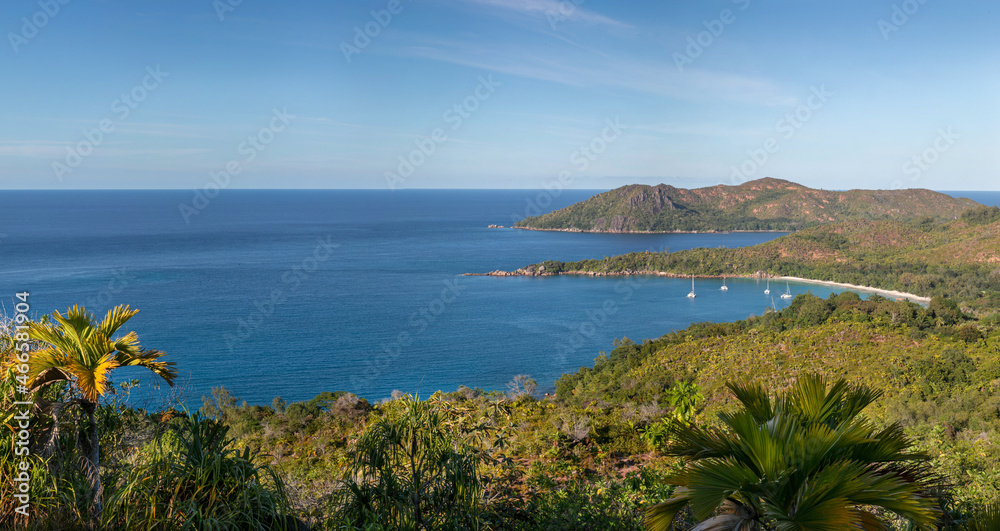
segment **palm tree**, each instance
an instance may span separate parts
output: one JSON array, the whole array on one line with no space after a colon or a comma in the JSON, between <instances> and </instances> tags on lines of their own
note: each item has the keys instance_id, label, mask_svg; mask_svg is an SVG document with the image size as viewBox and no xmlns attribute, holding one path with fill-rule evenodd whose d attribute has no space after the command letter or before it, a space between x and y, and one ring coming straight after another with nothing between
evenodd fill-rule
<instances>
[{"instance_id":1,"label":"palm tree","mask_svg":"<svg viewBox=\"0 0 1000 531\"><path fill-rule=\"evenodd\" d=\"M1000 529L1000 501L995 501L983 507L982 507L972 515L972 518L956 528L959 531L991 531Z\"/></svg>"},{"instance_id":2,"label":"palm tree","mask_svg":"<svg viewBox=\"0 0 1000 531\"><path fill-rule=\"evenodd\" d=\"M691 531L726 530L750 531L765 530L879 530L886 529L870 508L882 508L911 521L917 529L932 529L940 513L931 494L932 482L924 454L906 453L911 444L897 423L880 430L860 412L882 395L864 386L853 387L840 379L830 387L821 376L802 376L784 395L771 399L763 387L753 384L726 384L742 406L740 411L719 415L725 429L675 423L670 432L671 443L665 453L686 459L685 469L667 480L678 486L673 498L646 509L646 525L649 530L665 531L685 505L701 523Z\"/></svg>"},{"instance_id":3,"label":"palm tree","mask_svg":"<svg viewBox=\"0 0 1000 531\"><path fill-rule=\"evenodd\" d=\"M489 479L483 476L482 466L494 460L485 446L499 444L499 440L490 440L500 415L509 415L509 410L500 406L483 416L472 426L458 426L467 418L436 394L427 402L407 395L387 406L388 410L382 418L368 426L355 444L345 483L339 494L339 517L352 528L369 528L417 531L432 529L479 529L478 518L485 505Z\"/></svg>"},{"instance_id":4,"label":"palm tree","mask_svg":"<svg viewBox=\"0 0 1000 531\"><path fill-rule=\"evenodd\" d=\"M55 383L68 382L78 391L80 397L61 403L39 403L39 407L53 416L55 430L50 440L54 442L58 435L58 415L67 407L79 405L90 421L86 427L88 472L93 489L95 513L101 512L101 497L99 437L95 414L99 400L111 389L109 374L113 369L126 366L139 366L147 368L171 385L177 374L172 362L158 361L165 353L155 350L142 350L136 333L132 331L118 337L113 337L123 325L139 311L130 309L127 305L119 305L108 312L101 322L97 323L93 314L82 307L74 306L68 309L65 316L56 311L51 315L54 322L29 323L29 337L42 345L40 349L32 353L29 365L29 389L33 394Z\"/></svg>"}]
</instances>

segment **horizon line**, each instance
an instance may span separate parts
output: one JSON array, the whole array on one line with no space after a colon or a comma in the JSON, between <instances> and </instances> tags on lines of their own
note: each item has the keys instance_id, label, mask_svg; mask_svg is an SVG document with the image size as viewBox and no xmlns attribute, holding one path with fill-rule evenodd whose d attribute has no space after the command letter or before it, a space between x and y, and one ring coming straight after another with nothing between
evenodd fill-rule
<instances>
[{"instance_id":1,"label":"horizon line","mask_svg":"<svg viewBox=\"0 0 1000 531\"><path fill-rule=\"evenodd\" d=\"M235 187L222 189L234 191L383 191L388 192L427 191L552 191L544 187L536 188L468 188L422 187L394 189L386 188L250 188ZM181 191L196 192L202 188L0 188L0 192L70 192L151 191ZM811 188L816 190L835 191L849 191L856 190L879 191L914 190L929 190L941 193L952 192L1000 192L1000 189L950 189L911 188L891 189L863 188L837 189L833 188ZM559 193L566 191L609 191L629 185L622 185L614 188L567 188L559 189ZM710 185L699 188L709 188L720 185ZM724 185L734 187L739 185ZM656 185L641 185L645 186L658 186ZM698 188L688 188L692 190Z\"/></svg>"}]
</instances>

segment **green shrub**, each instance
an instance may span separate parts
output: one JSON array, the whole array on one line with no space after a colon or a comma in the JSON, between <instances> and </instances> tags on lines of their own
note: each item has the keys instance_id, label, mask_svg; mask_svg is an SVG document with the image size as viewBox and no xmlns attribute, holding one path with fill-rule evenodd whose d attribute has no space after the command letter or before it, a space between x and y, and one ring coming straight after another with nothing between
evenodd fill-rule
<instances>
[{"instance_id":1,"label":"green shrub","mask_svg":"<svg viewBox=\"0 0 1000 531\"><path fill-rule=\"evenodd\" d=\"M169 429L165 431L139 455L124 482L109 496L103 524L112 529L206 529L261 530L294 528L294 519L289 519L289 505L281 479L267 466L258 463L259 454L248 448L240 451L233 447L233 440L228 437L229 427L216 420L208 419L198 414L188 414L171 420Z\"/></svg>"}]
</instances>

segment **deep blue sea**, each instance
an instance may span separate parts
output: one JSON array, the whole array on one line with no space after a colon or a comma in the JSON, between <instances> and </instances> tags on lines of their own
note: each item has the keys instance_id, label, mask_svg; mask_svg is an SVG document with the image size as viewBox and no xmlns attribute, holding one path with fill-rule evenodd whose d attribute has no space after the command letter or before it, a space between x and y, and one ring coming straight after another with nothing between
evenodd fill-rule
<instances>
[{"instance_id":1,"label":"deep blue sea","mask_svg":"<svg viewBox=\"0 0 1000 531\"><path fill-rule=\"evenodd\" d=\"M221 385L250 403L267 404L277 395L290 402L310 398L323 391L347 390L373 400L385 398L395 389L428 395L437 390L454 391L459 385L503 390L516 374L530 374L546 392L560 375L588 365L617 338L650 339L698 321L730 321L761 313L773 303L757 281L730 279L728 292L719 291L719 281L696 280L697 299L688 299L690 280L644 277L618 278L566 277L527 278L465 277L462 273L513 269L546 259L579 260L634 251L752 245L780 236L776 233L641 235L562 233L486 228L581 201L598 191L566 191L553 198L547 192L502 190L304 191L226 190L185 218L178 205L192 203L192 191L0 191L0 300L10 314L14 292L28 291L34 317L80 303L100 314L122 302L142 310L126 327L139 333L143 346L164 351L181 373L172 396L196 408L212 387ZM153 389L154 378L138 369L116 369L115 379L141 378L142 385L134 397L139 404L157 408L170 397L168 391ZM1000 203L1000 192L953 193L992 205ZM790 292L829 295L831 289L792 283ZM788 303L775 296L772 301L779 309ZM772 286L772 296L784 292L785 286Z\"/></svg>"}]
</instances>

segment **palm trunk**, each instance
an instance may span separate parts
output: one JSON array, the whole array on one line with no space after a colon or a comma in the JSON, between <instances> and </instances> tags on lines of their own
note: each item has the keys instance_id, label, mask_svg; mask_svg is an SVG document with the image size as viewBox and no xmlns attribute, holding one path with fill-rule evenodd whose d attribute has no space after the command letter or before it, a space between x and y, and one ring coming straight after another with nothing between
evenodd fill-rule
<instances>
[{"instance_id":1,"label":"palm trunk","mask_svg":"<svg viewBox=\"0 0 1000 531\"><path fill-rule=\"evenodd\" d=\"M43 456L48 457L54 455L59 438L59 417L53 410L50 415L53 422L53 427L50 433L50 436L43 449Z\"/></svg>"},{"instance_id":2,"label":"palm trunk","mask_svg":"<svg viewBox=\"0 0 1000 531\"><path fill-rule=\"evenodd\" d=\"M412 487L413 491L412 493L415 518L415 529L419 530L424 528L422 519L420 493L420 485L421 481L415 460L418 446L415 432L411 432L411 449L410 454L411 472L413 475Z\"/></svg>"},{"instance_id":3,"label":"palm trunk","mask_svg":"<svg viewBox=\"0 0 1000 531\"><path fill-rule=\"evenodd\" d=\"M96 403L85 403L84 409L88 416L89 422L88 436L89 440L89 449L88 460L91 466L90 475L91 484L93 495L93 510L96 518L99 518L102 512L102 495L103 491L101 483L99 467L100 460L99 445L99 438L96 417Z\"/></svg>"}]
</instances>

